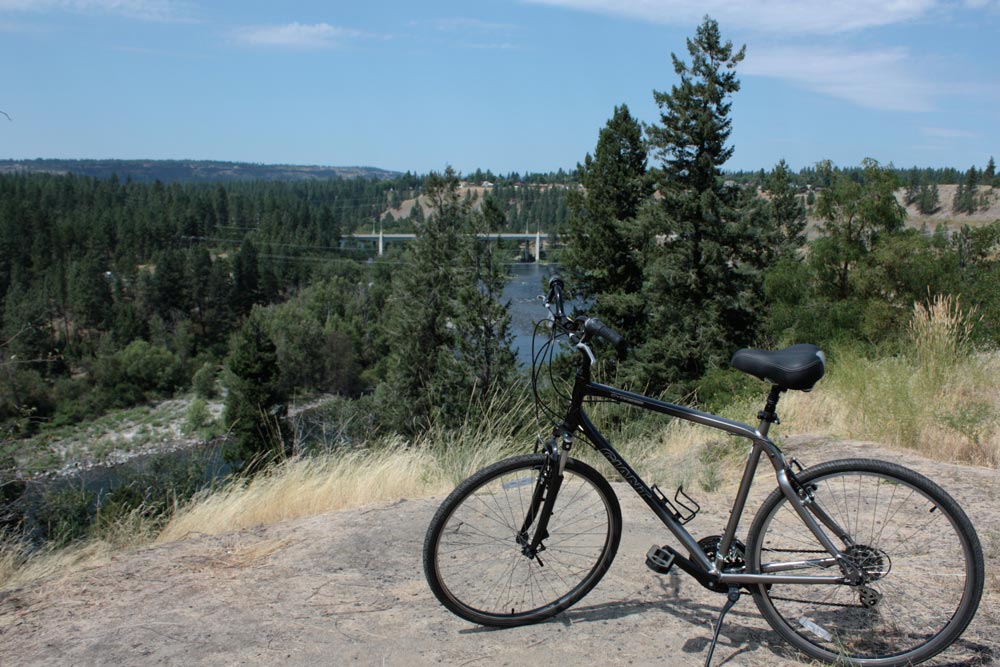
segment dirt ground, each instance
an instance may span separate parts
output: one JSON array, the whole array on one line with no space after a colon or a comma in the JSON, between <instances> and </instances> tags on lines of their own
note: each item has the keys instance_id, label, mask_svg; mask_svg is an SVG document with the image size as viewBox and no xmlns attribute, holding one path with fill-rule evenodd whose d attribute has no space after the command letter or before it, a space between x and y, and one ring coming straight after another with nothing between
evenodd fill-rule
<instances>
[{"instance_id":1,"label":"dirt ground","mask_svg":"<svg viewBox=\"0 0 1000 667\"><path fill-rule=\"evenodd\" d=\"M104 565L0 592L0 666L113 665L125 667L152 665L520 665L524 664L703 665L713 623L724 600L683 574L657 575L644 566L644 554L651 544L669 541L665 530L627 487L616 484L624 515L624 535L616 561L601 584L575 607L543 624L507 630L484 629L456 618L437 603L424 581L420 560L424 531L441 498L412 500L332 513L258 529L155 546L118 557ZM942 464L861 443L826 443L818 439L800 439L785 448L806 463L851 456L886 458L914 467L937 480L965 507L977 528L987 557L987 589L978 615L959 642L930 664L947 665L997 664L1000 643L1000 472ZM768 628L747 596L728 615L713 665L797 665L805 661ZM720 532L733 489L723 493L697 496L705 509L689 527L697 537ZM758 484L750 510L773 488L773 482Z\"/></svg>"}]
</instances>

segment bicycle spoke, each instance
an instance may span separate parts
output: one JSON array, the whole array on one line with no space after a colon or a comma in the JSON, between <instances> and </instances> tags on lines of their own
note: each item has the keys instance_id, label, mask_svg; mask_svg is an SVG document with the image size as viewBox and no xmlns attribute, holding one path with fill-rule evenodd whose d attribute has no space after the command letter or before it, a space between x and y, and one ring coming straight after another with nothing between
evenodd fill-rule
<instances>
[{"instance_id":1,"label":"bicycle spoke","mask_svg":"<svg viewBox=\"0 0 1000 667\"><path fill-rule=\"evenodd\" d=\"M537 553L529 551L531 534L526 543L518 537L537 487L540 464L527 465L528 461L543 461L541 456L528 456L524 466L498 464L500 473L484 475L484 480L459 498L437 531L432 580L440 581L442 601L464 614L466 610L477 618L501 618L548 613L564 600L590 589L609 563L608 550L620 530L619 513L609 511L610 491L599 490L595 472L578 470L582 463L568 464L548 522L547 536L539 541Z\"/></svg>"},{"instance_id":2,"label":"bicycle spoke","mask_svg":"<svg viewBox=\"0 0 1000 667\"><path fill-rule=\"evenodd\" d=\"M897 664L935 654L968 623L971 613L960 614L972 561L962 536L942 501L923 489L922 477L891 464L860 461L858 470L851 469L852 461L826 465L828 474L815 473L803 482L815 486L810 498L851 536L840 549L855 569L844 571L860 578L854 585L776 585L755 587L755 599L768 622L793 644L824 660L848 659L861 662L899 656ZM748 548L750 567L761 568L795 553L815 551L819 544L803 540L804 528L786 498L776 492L766 503L753 526Z\"/></svg>"}]
</instances>

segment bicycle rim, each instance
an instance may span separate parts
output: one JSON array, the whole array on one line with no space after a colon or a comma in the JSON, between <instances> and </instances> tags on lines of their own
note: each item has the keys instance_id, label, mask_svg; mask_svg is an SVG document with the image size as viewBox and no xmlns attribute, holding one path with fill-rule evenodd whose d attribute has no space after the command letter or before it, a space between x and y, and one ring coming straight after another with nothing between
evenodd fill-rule
<instances>
[{"instance_id":1,"label":"bicycle rim","mask_svg":"<svg viewBox=\"0 0 1000 667\"><path fill-rule=\"evenodd\" d=\"M528 557L516 539L525 519L544 458L540 455L520 457L487 468L460 485L442 506L431 525L425 547L425 569L430 586L442 603L459 616L480 624L510 626L540 621L571 605L592 589L611 565L620 537L620 508L609 485L598 473L578 461L570 460L564 472L564 478L538 558Z\"/></svg>"},{"instance_id":2,"label":"bicycle rim","mask_svg":"<svg viewBox=\"0 0 1000 667\"><path fill-rule=\"evenodd\" d=\"M766 619L785 639L807 653L823 660L875 666L911 664L925 660L951 645L973 617L982 591L982 554L974 531L964 513L945 492L921 475L887 462L855 460L822 464L800 476L801 482L813 491L814 501L851 535L850 540L840 547L865 574L861 585L802 585L776 584L754 588L755 601ZM751 571L767 571L767 564L821 559L827 555L780 492L776 492L764 503L751 531L748 564ZM785 573L832 577L841 574L837 564L799 569Z\"/></svg>"}]
</instances>

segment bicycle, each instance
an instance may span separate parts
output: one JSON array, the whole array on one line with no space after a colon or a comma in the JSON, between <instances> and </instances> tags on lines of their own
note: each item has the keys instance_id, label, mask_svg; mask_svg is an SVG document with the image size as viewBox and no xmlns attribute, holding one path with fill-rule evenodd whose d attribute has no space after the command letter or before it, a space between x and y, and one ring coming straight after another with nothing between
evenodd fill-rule
<instances>
[{"instance_id":1,"label":"bicycle","mask_svg":"<svg viewBox=\"0 0 1000 667\"><path fill-rule=\"evenodd\" d=\"M876 667L911 665L927 660L955 642L975 615L984 585L984 560L978 537L965 512L945 491L926 477L894 463L867 459L835 460L803 470L793 458L790 463L768 435L782 392L811 390L825 372L825 358L817 346L800 344L776 351L738 350L730 365L771 384L757 428L692 408L593 382L590 373L596 359L590 343L598 337L622 349L622 337L597 319L565 316L562 280L553 276L545 302L551 334L547 345L564 336L580 355L567 410L540 452L518 456L487 466L463 482L444 500L428 527L423 552L424 573L435 596L448 610L473 623L507 628L542 621L570 607L592 590L610 568L620 542L622 523L620 505L610 483L592 467L569 455L578 433L601 454L658 517L682 547L652 546L646 556L646 566L663 575L678 567L708 589L725 595L705 664L710 665L725 615L743 594L750 593L764 619L788 644L821 661ZM671 501L655 485L649 486L600 433L582 407L589 399L622 403L747 438L752 445L724 532L698 540L684 527L701 509L680 487ZM736 537L753 478L763 455L773 466L778 486L761 505L743 543ZM536 355L531 378L537 386L539 359Z\"/></svg>"}]
</instances>

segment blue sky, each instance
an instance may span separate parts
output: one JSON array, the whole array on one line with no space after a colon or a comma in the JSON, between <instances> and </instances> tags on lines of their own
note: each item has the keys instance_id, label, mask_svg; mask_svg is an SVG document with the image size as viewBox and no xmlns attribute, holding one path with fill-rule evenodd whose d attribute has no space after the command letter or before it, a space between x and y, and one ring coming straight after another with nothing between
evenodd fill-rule
<instances>
[{"instance_id":1,"label":"blue sky","mask_svg":"<svg viewBox=\"0 0 1000 667\"><path fill-rule=\"evenodd\" d=\"M669 61L671 52L687 57L685 42L706 12L718 21L724 37L748 48L738 72L743 88L734 98L731 169L769 168L783 157L796 169L826 158L846 167L869 157L901 166L981 166L1000 149L1000 0L479 0L372 0L309 2L174 0L0 0L0 106L13 120L0 117L0 158L208 159L270 163L373 166L424 173L451 165L464 173L482 166L500 173L570 169L595 147L598 132L618 104L626 103L637 118L652 123L660 118L651 91L668 89L677 81Z\"/></svg>"}]
</instances>

